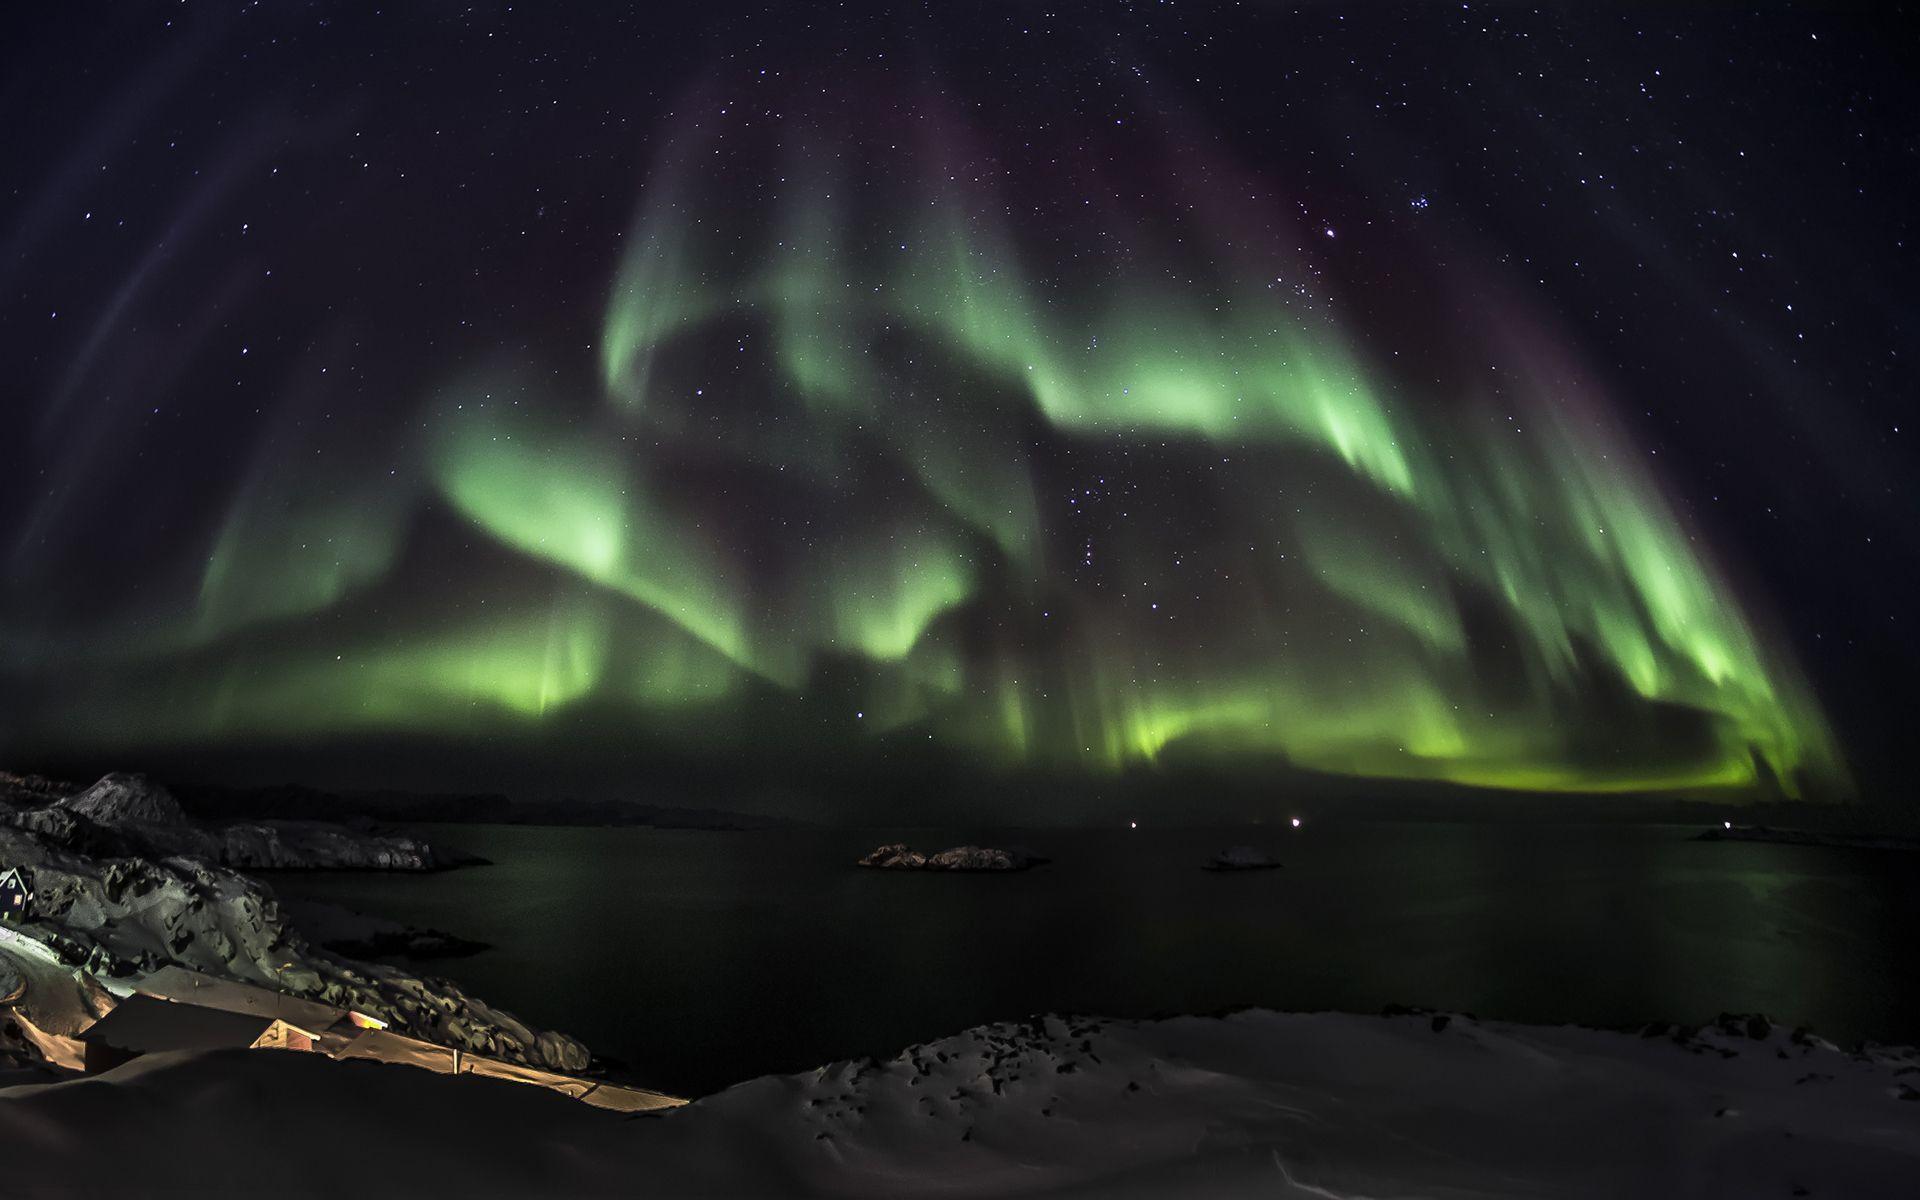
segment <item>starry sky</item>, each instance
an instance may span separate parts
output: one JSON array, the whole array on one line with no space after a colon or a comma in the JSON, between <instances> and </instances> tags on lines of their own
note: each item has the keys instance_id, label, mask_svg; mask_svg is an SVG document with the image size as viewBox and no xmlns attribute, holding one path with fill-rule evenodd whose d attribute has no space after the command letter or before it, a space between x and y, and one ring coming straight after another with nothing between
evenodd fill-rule
<instances>
[{"instance_id":1,"label":"starry sky","mask_svg":"<svg viewBox=\"0 0 1920 1200\"><path fill-rule=\"evenodd\" d=\"M0 749L20 765L178 760L296 776L320 763L409 761L457 787L509 761L546 778L668 761L911 778L980 771L1094 779L1206 769L1262 778L1411 781L1548 794L1666 793L1822 799L1884 794L1902 770L1916 652L1911 249L1918 97L1900 8L1703 10L1241 4L608 6L64 5L29 19L4 53L9 168L0 202L0 332L11 368L0 413Z\"/></svg>"}]
</instances>

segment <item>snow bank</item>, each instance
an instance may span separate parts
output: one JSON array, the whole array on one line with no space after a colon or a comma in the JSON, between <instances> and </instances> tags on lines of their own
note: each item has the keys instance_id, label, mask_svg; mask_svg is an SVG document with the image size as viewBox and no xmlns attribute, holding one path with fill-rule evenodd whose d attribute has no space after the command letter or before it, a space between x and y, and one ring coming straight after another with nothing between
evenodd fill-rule
<instances>
[{"instance_id":1,"label":"snow bank","mask_svg":"<svg viewBox=\"0 0 1920 1200\"><path fill-rule=\"evenodd\" d=\"M92 1081L0 1090L0 1124L15 1184L72 1188L75 1155L142 1164L136 1174L112 1183L149 1189L405 1192L905 1195L1041 1194L1225 1196L1910 1196L1920 1173L1920 1055L1900 1048L1853 1053L1755 1021L1654 1036L1494 1024L1428 1014L1383 1017L1254 1013L1142 1023L1056 1018L981 1027L894 1056L751 1081L665 1115L623 1120L532 1088L272 1051L144 1060ZM302 1143L353 1149L351 1153L300 1154L285 1134Z\"/></svg>"}]
</instances>

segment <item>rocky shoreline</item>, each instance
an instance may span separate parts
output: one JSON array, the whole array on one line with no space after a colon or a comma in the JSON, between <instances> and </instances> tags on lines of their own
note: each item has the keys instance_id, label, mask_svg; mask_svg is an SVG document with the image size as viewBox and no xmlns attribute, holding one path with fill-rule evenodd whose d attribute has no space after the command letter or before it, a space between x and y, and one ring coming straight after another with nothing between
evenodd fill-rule
<instances>
[{"instance_id":1,"label":"rocky shoreline","mask_svg":"<svg viewBox=\"0 0 1920 1200\"><path fill-rule=\"evenodd\" d=\"M111 775L86 789L47 801L48 788L6 786L7 798L25 796L33 805L0 813L0 871L17 870L31 892L25 912L1 925L0 960L31 967L19 955L35 954L57 963L68 975L40 970L45 987L30 987L18 1009L38 1026L37 1014L85 1008L85 997L60 994L65 984L81 990L93 979L130 983L171 965L367 1014L397 1031L429 1042L526 1066L564 1072L584 1072L592 1063L586 1047L563 1034L535 1029L451 983L347 956L324 942L387 953L437 948L442 953L470 951L474 945L448 935L363 919L355 936L311 935L297 923L269 885L236 869L361 870L440 870L457 864L417 838L310 823L236 823L208 829L188 819L164 788L138 776Z\"/></svg>"},{"instance_id":2,"label":"rocky shoreline","mask_svg":"<svg viewBox=\"0 0 1920 1200\"><path fill-rule=\"evenodd\" d=\"M442 930L417 927L335 905L311 900L283 901L290 919L310 940L335 953L364 960L400 956L412 961L468 956L492 948L488 943L470 940Z\"/></svg>"}]
</instances>

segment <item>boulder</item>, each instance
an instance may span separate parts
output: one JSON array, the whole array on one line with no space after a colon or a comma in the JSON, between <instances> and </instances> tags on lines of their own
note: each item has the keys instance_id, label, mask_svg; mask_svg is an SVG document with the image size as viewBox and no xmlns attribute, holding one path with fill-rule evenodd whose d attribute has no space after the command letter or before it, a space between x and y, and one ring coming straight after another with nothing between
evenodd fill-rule
<instances>
[{"instance_id":1,"label":"boulder","mask_svg":"<svg viewBox=\"0 0 1920 1200\"><path fill-rule=\"evenodd\" d=\"M888 844L878 848L859 860L858 866L886 869L923 869L927 864L926 856L903 844Z\"/></svg>"}]
</instances>

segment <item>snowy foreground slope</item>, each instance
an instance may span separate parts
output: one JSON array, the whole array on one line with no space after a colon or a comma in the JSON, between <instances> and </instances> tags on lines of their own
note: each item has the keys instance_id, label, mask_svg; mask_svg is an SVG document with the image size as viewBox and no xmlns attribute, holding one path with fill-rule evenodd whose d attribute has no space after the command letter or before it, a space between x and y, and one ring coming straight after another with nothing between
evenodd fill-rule
<instances>
[{"instance_id":1,"label":"snowy foreground slope","mask_svg":"<svg viewBox=\"0 0 1920 1200\"><path fill-rule=\"evenodd\" d=\"M0 1088L0 1142L14 1194L146 1192L344 1194L614 1193L633 1195L984 1195L1011 1194L1376 1197L1561 1196L1916 1196L1920 1182L1920 1055L1904 1048L1854 1055L1758 1022L1658 1037L1433 1018L1254 1013L1142 1023L1052 1019L977 1028L881 1062L842 1063L797 1076L758 1078L663 1116L619 1117L525 1086L273 1050L148 1058L92 1080Z\"/></svg>"}]
</instances>

